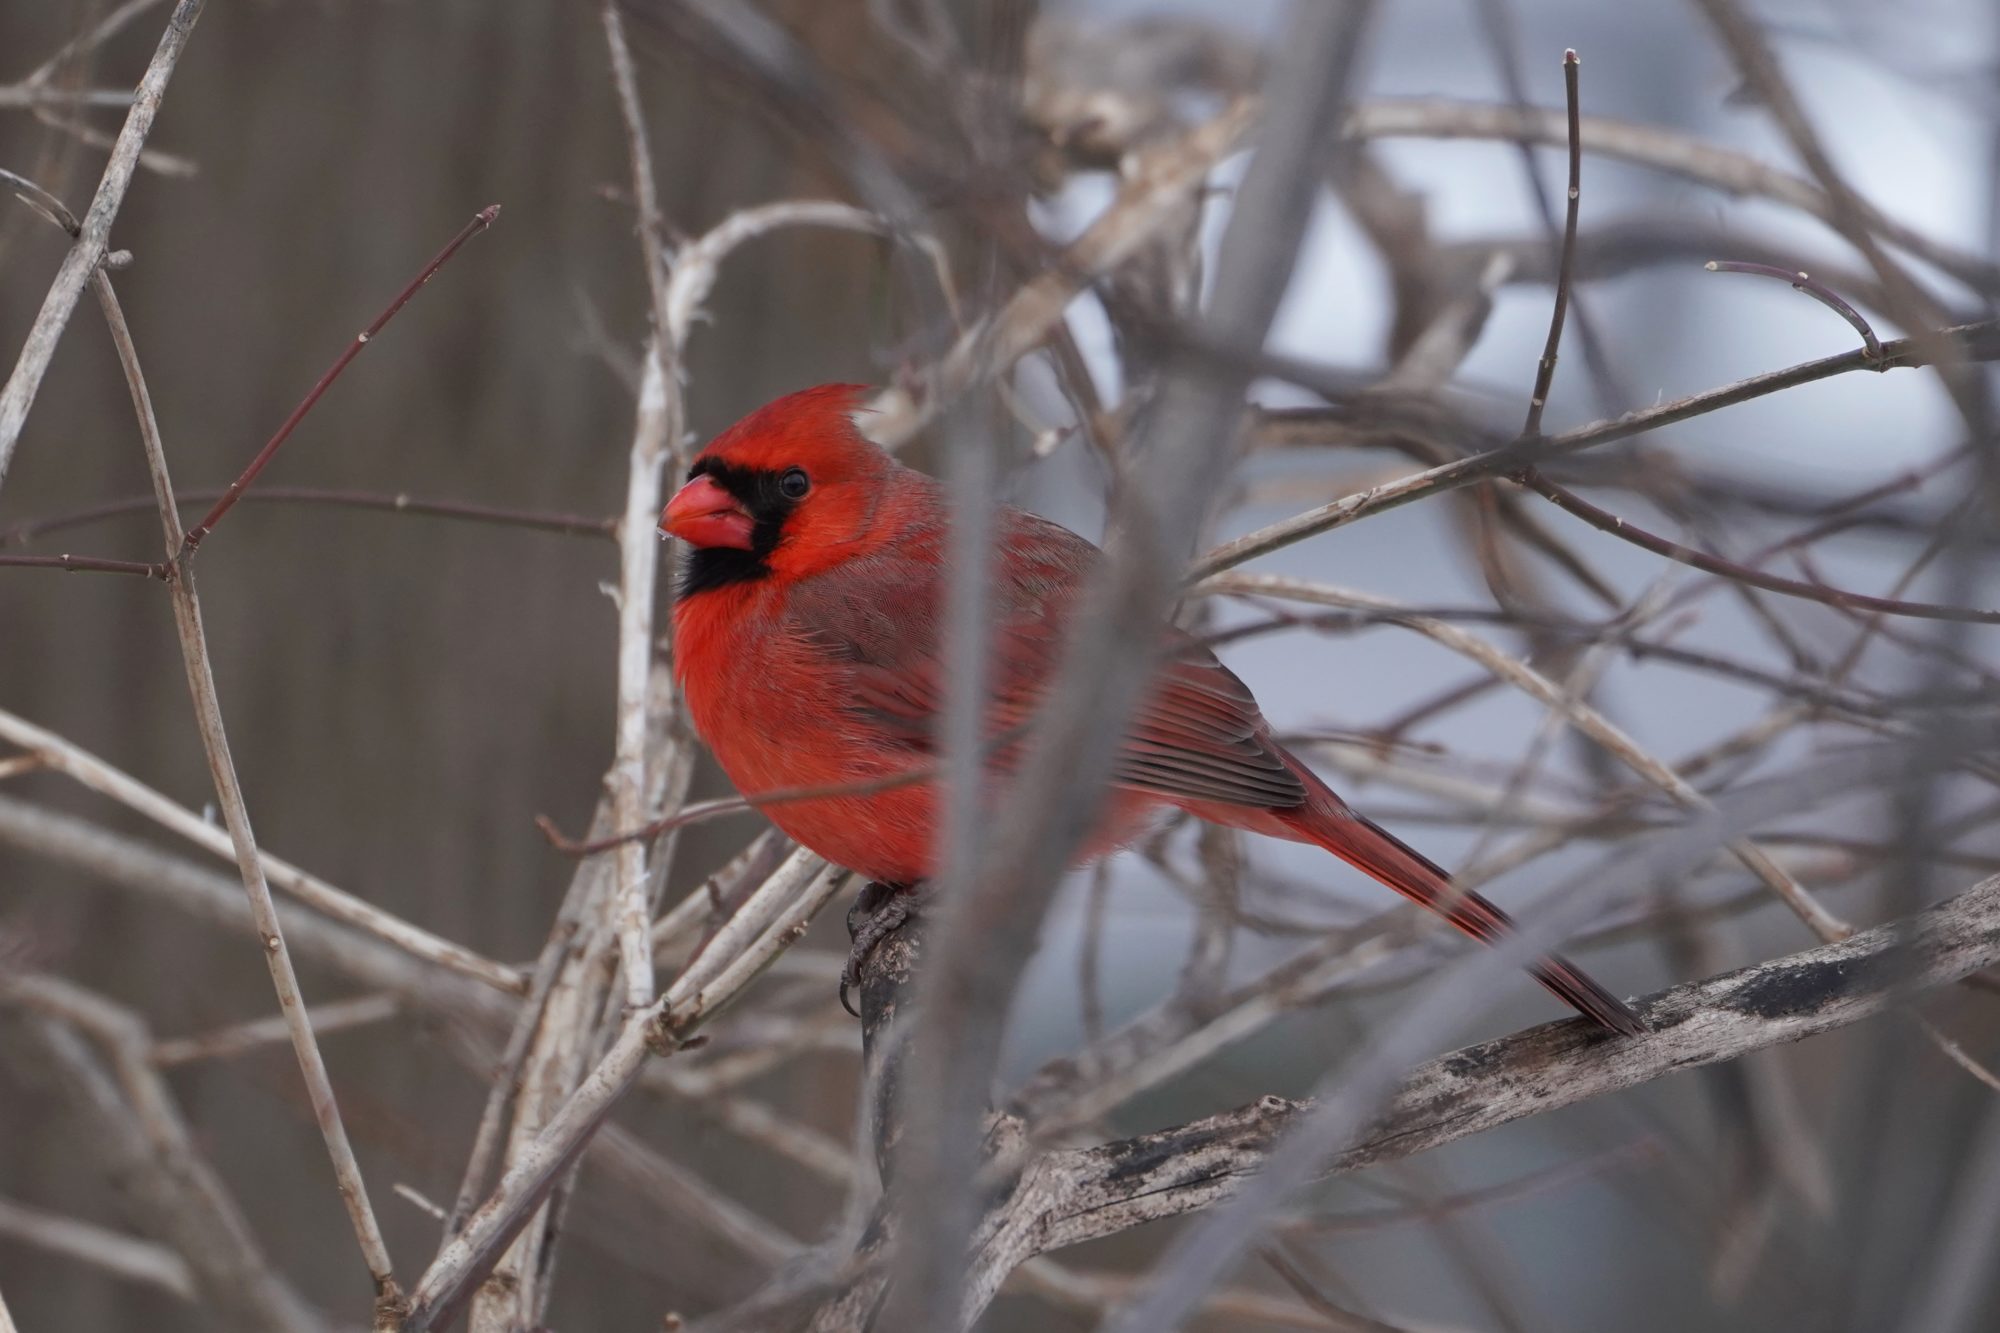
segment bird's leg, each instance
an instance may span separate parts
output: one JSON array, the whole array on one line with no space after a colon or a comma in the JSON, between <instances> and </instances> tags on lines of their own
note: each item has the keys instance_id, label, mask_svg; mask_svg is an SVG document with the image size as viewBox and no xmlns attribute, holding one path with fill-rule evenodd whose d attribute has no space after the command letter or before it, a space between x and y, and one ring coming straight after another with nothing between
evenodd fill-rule
<instances>
[{"instance_id":1,"label":"bird's leg","mask_svg":"<svg viewBox=\"0 0 2000 1333\"><path fill-rule=\"evenodd\" d=\"M861 970L876 945L903 925L929 896L926 880L900 884L871 881L860 891L848 912L847 923L852 943L850 953L842 972L839 987L840 1002L850 1015L861 1017L849 1000L850 992L859 987Z\"/></svg>"}]
</instances>

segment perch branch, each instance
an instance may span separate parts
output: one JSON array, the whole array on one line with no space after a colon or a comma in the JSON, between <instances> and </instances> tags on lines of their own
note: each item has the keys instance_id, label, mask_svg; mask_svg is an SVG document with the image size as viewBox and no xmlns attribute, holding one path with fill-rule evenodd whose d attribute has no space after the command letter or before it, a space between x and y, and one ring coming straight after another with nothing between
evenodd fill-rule
<instances>
[{"instance_id":1,"label":"perch branch","mask_svg":"<svg viewBox=\"0 0 2000 1333\"><path fill-rule=\"evenodd\" d=\"M1685 1070L1719 1063L1842 1028L2000 963L2000 875L1920 914L1818 947L1658 993L1638 1005L1650 1031L1639 1038L1611 1041L1571 1018L1459 1050L1411 1069L1393 1098L1368 1129L1325 1164L1324 1175L1337 1175L1398 1160L1511 1123ZM1314 1104L1267 1096L1248 1106L1152 1133L1087 1147L1050 1151L1030 1160L988 1215L969 1265L970 1309L981 1309L1012 1270L1036 1255L1211 1207L1260 1170L1275 1144ZM867 1286L879 1292L888 1257L878 1251L821 1309L855 1308L851 1293ZM896 998L892 975L863 971L863 1014ZM1025 1126L1007 1116L994 1134L1017 1138ZM861 1327L834 1321L814 1325L835 1331Z\"/></svg>"}]
</instances>

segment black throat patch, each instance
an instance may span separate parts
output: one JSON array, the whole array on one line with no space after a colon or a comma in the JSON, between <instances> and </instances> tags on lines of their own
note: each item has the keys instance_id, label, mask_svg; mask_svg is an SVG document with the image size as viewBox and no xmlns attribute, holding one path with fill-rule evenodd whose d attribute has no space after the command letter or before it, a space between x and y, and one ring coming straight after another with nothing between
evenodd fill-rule
<instances>
[{"instance_id":1,"label":"black throat patch","mask_svg":"<svg viewBox=\"0 0 2000 1333\"><path fill-rule=\"evenodd\" d=\"M780 491L780 471L741 467L713 458L698 459L688 474L688 481L706 475L738 501L753 520L751 548L693 547L684 563L677 596L683 599L715 588L761 579L772 573L767 559L782 537L783 523L799 503L785 497Z\"/></svg>"}]
</instances>

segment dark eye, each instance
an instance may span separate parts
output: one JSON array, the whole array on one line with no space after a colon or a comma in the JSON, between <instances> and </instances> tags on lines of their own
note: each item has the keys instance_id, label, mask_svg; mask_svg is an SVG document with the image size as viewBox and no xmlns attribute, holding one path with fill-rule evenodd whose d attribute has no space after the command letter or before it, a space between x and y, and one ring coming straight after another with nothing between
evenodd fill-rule
<instances>
[{"instance_id":1,"label":"dark eye","mask_svg":"<svg viewBox=\"0 0 2000 1333\"><path fill-rule=\"evenodd\" d=\"M795 501L805 498L810 489L810 479L803 469L795 467L786 471L779 480L779 492L787 499Z\"/></svg>"}]
</instances>

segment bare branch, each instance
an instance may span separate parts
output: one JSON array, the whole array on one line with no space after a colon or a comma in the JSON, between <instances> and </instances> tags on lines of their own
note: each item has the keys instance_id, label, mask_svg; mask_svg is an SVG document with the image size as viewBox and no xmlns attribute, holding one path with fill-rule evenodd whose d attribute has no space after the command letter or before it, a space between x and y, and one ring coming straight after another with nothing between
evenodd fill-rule
<instances>
[{"instance_id":1,"label":"bare branch","mask_svg":"<svg viewBox=\"0 0 2000 1333\"><path fill-rule=\"evenodd\" d=\"M846 878L842 872L828 872L816 857L797 852L731 917L703 951L650 1008L628 1017L611 1048L504 1174L494 1194L473 1214L464 1231L445 1246L412 1295L404 1333L419 1333L446 1323L605 1119L651 1052L671 1052L746 986L780 952L793 941Z\"/></svg>"},{"instance_id":2,"label":"bare branch","mask_svg":"<svg viewBox=\"0 0 2000 1333\"><path fill-rule=\"evenodd\" d=\"M254 837L221 715L191 563L183 559L169 585L195 720L266 961L316 1121L330 1157L339 1192L375 1288L378 1326L402 1308L401 1292L310 1023ZM158 426L130 332L107 273L100 268L90 276L127 382L159 506L167 558L174 559L182 551L183 535Z\"/></svg>"},{"instance_id":3,"label":"bare branch","mask_svg":"<svg viewBox=\"0 0 2000 1333\"><path fill-rule=\"evenodd\" d=\"M228 1059L266 1045L287 1041L290 1033L282 1016L273 1016L191 1036L157 1041L149 1056L155 1064L164 1067L212 1059ZM393 995L373 995L308 1007L306 1017L318 1035L381 1022L397 1015L400 1003Z\"/></svg>"},{"instance_id":4,"label":"bare branch","mask_svg":"<svg viewBox=\"0 0 2000 1333\"><path fill-rule=\"evenodd\" d=\"M13 976L0 989L0 1002L32 1011L7 1025L29 1058L9 1062L51 1083L67 1097L78 1119L100 1149L100 1164L120 1185L149 1230L174 1245L200 1291L204 1307L244 1333L324 1333L324 1325L268 1263L254 1232L199 1149L161 1076L146 1062L147 1034L137 1017L90 993L52 978ZM111 1060L108 1068L80 1033L86 1031Z\"/></svg>"},{"instance_id":5,"label":"bare branch","mask_svg":"<svg viewBox=\"0 0 2000 1333\"><path fill-rule=\"evenodd\" d=\"M1651 1032L1638 1039L1606 1041L1576 1020L1564 1020L1454 1052L1416 1068L1363 1139L1346 1148L1324 1168L1334 1175L1396 1160L1525 1118L1672 1074L1840 1029L2000 963L2000 877L1994 877L1910 921L1896 922L1826 945L1662 992L1640 1004ZM1061 1180L1062 1202L1052 1210L1048 1249L1076 1243L1215 1203L1262 1163L1265 1151L1308 1104L1269 1098L1238 1111L1112 1144L1051 1154L1051 1162L1029 1173ZM1025 1219L1033 1210L1011 1202L1007 1210Z\"/></svg>"},{"instance_id":6,"label":"bare branch","mask_svg":"<svg viewBox=\"0 0 2000 1333\"><path fill-rule=\"evenodd\" d=\"M1795 289L1805 293L1837 313L1860 335L1865 349L1877 357L1881 354L1879 339L1865 318L1827 284L1803 271L1789 270L1753 261L1728 260L1724 261L1710 261L1704 266L1708 271L1757 275L1785 281Z\"/></svg>"},{"instance_id":7,"label":"bare branch","mask_svg":"<svg viewBox=\"0 0 2000 1333\"><path fill-rule=\"evenodd\" d=\"M290 896L330 918L376 936L411 954L510 994L522 994L528 982L519 970L494 962L405 921L261 849L258 854L265 877ZM72 743L5 710L0 710L0 737L41 757L45 766L133 810L162 827L220 857L232 857L233 849L226 831Z\"/></svg>"},{"instance_id":8,"label":"bare branch","mask_svg":"<svg viewBox=\"0 0 2000 1333\"><path fill-rule=\"evenodd\" d=\"M185 555L190 555L268 465L289 436L343 372L428 281L469 240L497 220L501 208L496 203L480 211L443 247L391 301L367 328L360 332L313 386L199 522L185 533L181 546L170 555L185 565Z\"/></svg>"},{"instance_id":9,"label":"bare branch","mask_svg":"<svg viewBox=\"0 0 2000 1333\"><path fill-rule=\"evenodd\" d=\"M2000 322L1982 321L1883 343L1881 357L1871 357L1864 348L1774 371L1532 442L1517 440L1350 495L1216 546L1195 563L1189 577L1202 577L1363 518L1531 464L1632 437L1800 385L1859 370L1883 370L1931 365L1941 344L1950 344L1954 358L1977 361L2000 360Z\"/></svg>"},{"instance_id":10,"label":"bare branch","mask_svg":"<svg viewBox=\"0 0 2000 1333\"><path fill-rule=\"evenodd\" d=\"M617 519L499 507L459 501L419 497L405 492L377 492L331 488L266 486L239 495L239 503L320 505L400 513L577 536L616 539ZM153 512L157 506L152 495L108 501L69 513L22 521L0 533L0 547L25 543L45 534L128 514ZM214 503L226 492L221 488L197 488L178 491L177 502L186 505Z\"/></svg>"},{"instance_id":11,"label":"bare branch","mask_svg":"<svg viewBox=\"0 0 2000 1333\"><path fill-rule=\"evenodd\" d=\"M1580 125L1584 151L1678 175L1733 195L1766 198L1834 223L1840 206L1815 184L1756 159L1654 126L1586 115ZM1438 99L1378 100L1357 105L1346 120L1345 133L1364 139L1391 137L1506 139L1563 147L1569 135L1562 110ZM2000 269L1985 259L1942 245L1862 204L1860 218L1869 230L1981 291L2000 287Z\"/></svg>"},{"instance_id":12,"label":"bare branch","mask_svg":"<svg viewBox=\"0 0 2000 1333\"><path fill-rule=\"evenodd\" d=\"M1579 60L1576 50L1566 50L1563 60L1567 116L1567 143L1569 168L1565 218L1560 244L1554 303L1549 328L1521 434L1531 440L1541 435L1541 423L1554 376L1570 300L1579 216L1582 150L1578 88Z\"/></svg>"},{"instance_id":13,"label":"bare branch","mask_svg":"<svg viewBox=\"0 0 2000 1333\"><path fill-rule=\"evenodd\" d=\"M663 469L680 458L684 416L680 378L680 345L669 323L668 275L661 245L661 220L643 108L622 18L616 0L606 0L601 13L632 178L641 254L651 298L654 329L648 344L629 455L626 500L620 527L619 635L617 656L615 752L608 778L615 827L636 828L653 815L642 803L648 763L671 765L673 754L649 755L647 714L660 549L654 530L661 504ZM650 938L650 883L646 845L635 841L616 847L612 917L624 979L625 1008L634 1013L654 1000L655 982ZM685 741L670 735L668 745L676 748Z\"/></svg>"},{"instance_id":14,"label":"bare branch","mask_svg":"<svg viewBox=\"0 0 2000 1333\"><path fill-rule=\"evenodd\" d=\"M186 1302L195 1299L196 1287L190 1266L176 1251L164 1245L123 1234L86 1222L0 1199L0 1235L44 1252L99 1268L122 1279L157 1287Z\"/></svg>"},{"instance_id":15,"label":"bare branch","mask_svg":"<svg viewBox=\"0 0 2000 1333\"><path fill-rule=\"evenodd\" d=\"M106 253L109 231L123 201L172 74L203 7L204 0L178 0L143 77L76 240L62 264L25 341L14 368L0 394L0 486L4 486L8 467L42 380L86 283L97 271Z\"/></svg>"}]
</instances>

